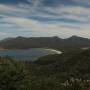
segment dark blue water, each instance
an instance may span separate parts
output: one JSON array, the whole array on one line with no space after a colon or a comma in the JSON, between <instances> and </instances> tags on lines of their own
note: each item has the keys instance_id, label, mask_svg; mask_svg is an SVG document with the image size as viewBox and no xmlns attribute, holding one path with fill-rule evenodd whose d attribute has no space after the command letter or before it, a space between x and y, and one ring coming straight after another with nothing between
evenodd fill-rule
<instances>
[{"instance_id":1,"label":"dark blue water","mask_svg":"<svg viewBox=\"0 0 90 90\"><path fill-rule=\"evenodd\" d=\"M19 60L26 60L31 61L36 60L40 57L51 54L57 54L57 52L50 50L49 50L42 48L34 48L30 49L18 50L1 50L0 52L0 56L9 56L15 58Z\"/></svg>"}]
</instances>

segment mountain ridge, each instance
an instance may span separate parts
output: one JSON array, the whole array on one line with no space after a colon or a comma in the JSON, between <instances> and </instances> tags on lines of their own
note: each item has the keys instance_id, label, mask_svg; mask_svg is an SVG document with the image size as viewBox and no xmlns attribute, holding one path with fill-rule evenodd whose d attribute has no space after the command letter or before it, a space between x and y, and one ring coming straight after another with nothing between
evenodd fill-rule
<instances>
[{"instance_id":1,"label":"mountain ridge","mask_svg":"<svg viewBox=\"0 0 90 90\"><path fill-rule=\"evenodd\" d=\"M56 36L50 37L25 37L19 36L15 38L10 38L2 40L1 39L0 46L0 47L8 49L13 49L14 48L18 49L21 48L19 49L34 48L41 48L45 47L52 48L77 48L90 47L90 39L77 36L73 35L75 36L68 37L70 38L63 39Z\"/></svg>"}]
</instances>

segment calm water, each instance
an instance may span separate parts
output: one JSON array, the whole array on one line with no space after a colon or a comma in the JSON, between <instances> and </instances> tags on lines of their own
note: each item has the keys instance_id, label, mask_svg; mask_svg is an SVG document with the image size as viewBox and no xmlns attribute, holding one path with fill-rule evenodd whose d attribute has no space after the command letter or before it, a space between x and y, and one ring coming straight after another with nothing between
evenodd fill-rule
<instances>
[{"instance_id":1,"label":"calm water","mask_svg":"<svg viewBox=\"0 0 90 90\"><path fill-rule=\"evenodd\" d=\"M38 59L40 57L51 54L62 54L60 53L62 52L51 49L37 48L31 48L33 49L28 49L24 50L26 49L22 50L1 50L0 52L0 56L8 56L21 60L29 60L30 61Z\"/></svg>"}]
</instances>

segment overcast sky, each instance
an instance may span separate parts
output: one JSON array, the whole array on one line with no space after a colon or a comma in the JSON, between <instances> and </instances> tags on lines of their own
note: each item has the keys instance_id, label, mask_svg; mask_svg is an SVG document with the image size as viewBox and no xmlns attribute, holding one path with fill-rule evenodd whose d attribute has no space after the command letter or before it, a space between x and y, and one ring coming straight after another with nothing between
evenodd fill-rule
<instances>
[{"instance_id":1,"label":"overcast sky","mask_svg":"<svg viewBox=\"0 0 90 90\"><path fill-rule=\"evenodd\" d=\"M90 0L0 0L0 39L8 37L24 36L29 37L37 37L57 36L64 38L66 38L73 35L76 35L84 37L90 38Z\"/></svg>"}]
</instances>

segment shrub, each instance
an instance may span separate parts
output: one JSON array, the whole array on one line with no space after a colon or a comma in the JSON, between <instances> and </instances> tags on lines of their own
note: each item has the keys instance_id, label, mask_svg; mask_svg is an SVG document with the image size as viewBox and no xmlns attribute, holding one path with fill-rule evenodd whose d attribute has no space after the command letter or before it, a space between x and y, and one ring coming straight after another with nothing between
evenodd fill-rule
<instances>
[{"instance_id":1,"label":"shrub","mask_svg":"<svg viewBox=\"0 0 90 90\"><path fill-rule=\"evenodd\" d=\"M26 73L23 63L10 59L12 58L6 57L0 57L0 90L20 90L24 89L25 90L26 75Z\"/></svg>"}]
</instances>

